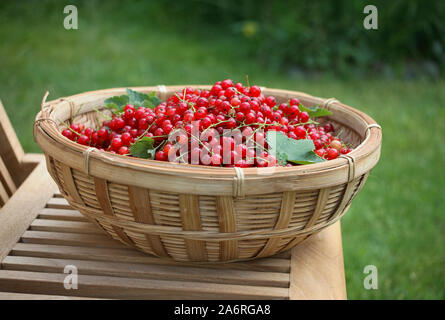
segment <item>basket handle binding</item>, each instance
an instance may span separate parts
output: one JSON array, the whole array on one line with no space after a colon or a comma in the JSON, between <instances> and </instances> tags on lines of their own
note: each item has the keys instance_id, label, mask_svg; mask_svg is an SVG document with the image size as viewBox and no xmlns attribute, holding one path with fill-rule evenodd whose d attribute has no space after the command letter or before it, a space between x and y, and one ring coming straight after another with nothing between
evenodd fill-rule
<instances>
[{"instance_id":1,"label":"basket handle binding","mask_svg":"<svg viewBox=\"0 0 445 320\"><path fill-rule=\"evenodd\" d=\"M348 174L348 183L352 182L355 178L355 174L356 170L355 165L355 159L353 155L349 154L344 154L346 155L341 155L340 158L345 158L348 162L349 167ZM366 129L365 136L366 134L366 136L365 140L369 136L371 128L378 128L382 130L381 126L376 123L372 124L369 124Z\"/></svg>"},{"instance_id":2,"label":"basket handle binding","mask_svg":"<svg viewBox=\"0 0 445 320\"><path fill-rule=\"evenodd\" d=\"M84 164L85 172L88 177L90 176L89 171L89 167L90 153L98 149L94 147L89 147L89 148L85 150L84 154L85 160Z\"/></svg>"},{"instance_id":3,"label":"basket handle binding","mask_svg":"<svg viewBox=\"0 0 445 320\"><path fill-rule=\"evenodd\" d=\"M330 105L331 105L335 103L340 103L340 101L333 97L325 100L321 103L321 107L329 110Z\"/></svg>"},{"instance_id":4,"label":"basket handle binding","mask_svg":"<svg viewBox=\"0 0 445 320\"><path fill-rule=\"evenodd\" d=\"M236 199L237 198L241 199L245 197L244 188L244 184L245 178L243 169L239 167L234 167L236 175L234 178L234 186L233 195Z\"/></svg>"},{"instance_id":5,"label":"basket handle binding","mask_svg":"<svg viewBox=\"0 0 445 320\"><path fill-rule=\"evenodd\" d=\"M158 85L157 87L160 94L160 98L162 101L166 100L167 96L167 89L165 85Z\"/></svg>"},{"instance_id":6,"label":"basket handle binding","mask_svg":"<svg viewBox=\"0 0 445 320\"><path fill-rule=\"evenodd\" d=\"M355 174L356 170L355 165L355 157L349 154L345 154L347 155L341 155L340 158L343 158L347 160L349 168L348 173L348 183L352 182L355 178ZM329 110L329 108L332 104L336 103L340 103L340 101L333 97L323 101L321 104L322 107ZM365 141L369 136L371 128L377 128L382 129L381 126L376 123L372 123L374 124L368 124L365 133Z\"/></svg>"}]
</instances>

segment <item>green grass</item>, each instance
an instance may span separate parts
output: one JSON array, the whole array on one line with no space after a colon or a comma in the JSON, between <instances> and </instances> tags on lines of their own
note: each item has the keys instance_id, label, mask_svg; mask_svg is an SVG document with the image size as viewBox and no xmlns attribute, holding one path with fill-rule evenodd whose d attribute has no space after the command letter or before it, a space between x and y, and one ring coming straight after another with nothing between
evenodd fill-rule
<instances>
[{"instance_id":1,"label":"green grass","mask_svg":"<svg viewBox=\"0 0 445 320\"><path fill-rule=\"evenodd\" d=\"M368 79L350 80L328 77L306 79L293 77L276 71L264 71L263 67L246 54L242 44L214 33L210 29L190 34L182 33L168 22L174 18L160 15L159 21L151 22L137 6L120 10L112 6L101 6L96 3L79 5L79 30L68 31L63 28L63 5L37 5L41 2L34 2L16 7L6 6L0 10L0 96L25 150L29 152L40 151L32 137L32 123L45 90L50 90L50 99L90 90L113 87L163 84L210 83L228 76L242 81L248 73L251 82L271 87L293 89L324 97L332 96L369 114L383 127L383 143L381 160L371 174L365 187L355 200L342 225L348 297L354 299L445 299L445 223L444 219L445 155L445 79L435 82ZM371 264L377 266L379 273L379 290L367 290L363 289L364 267Z\"/></svg>"}]
</instances>

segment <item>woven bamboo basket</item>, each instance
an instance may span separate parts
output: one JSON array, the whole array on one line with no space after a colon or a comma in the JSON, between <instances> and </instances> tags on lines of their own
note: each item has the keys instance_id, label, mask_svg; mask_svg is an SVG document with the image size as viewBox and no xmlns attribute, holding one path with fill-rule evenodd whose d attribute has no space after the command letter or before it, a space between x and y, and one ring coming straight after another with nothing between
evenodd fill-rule
<instances>
[{"instance_id":1,"label":"woven bamboo basket","mask_svg":"<svg viewBox=\"0 0 445 320\"><path fill-rule=\"evenodd\" d=\"M101 108L105 99L111 96L125 94L125 87L84 93L48 102L37 116L34 128L35 139L46 155L48 171L71 206L93 221L115 239L127 245L156 256L182 261L205 262L232 262L270 256L290 249L311 235L336 222L345 214L353 199L364 185L371 170L379 160L382 136L380 127L369 116L334 99L325 100L299 92L264 88L265 95L274 95L280 103L296 96L306 106L320 104L334 112L328 119L334 124L336 131L343 130L342 139L356 148L347 156L317 164L290 167L234 169L162 162L122 156L100 151L77 144L62 136L60 121L82 123L88 126L94 126L97 114L96 110ZM133 88L144 93L155 91L162 100L186 86L158 86ZM209 86L193 86L208 89Z\"/></svg>"}]
</instances>

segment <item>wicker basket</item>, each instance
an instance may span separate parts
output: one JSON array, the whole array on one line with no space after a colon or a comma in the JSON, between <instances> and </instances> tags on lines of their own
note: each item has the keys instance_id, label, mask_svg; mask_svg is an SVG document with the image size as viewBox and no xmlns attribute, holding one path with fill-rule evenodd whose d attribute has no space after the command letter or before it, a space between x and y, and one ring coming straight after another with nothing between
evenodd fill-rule
<instances>
[{"instance_id":1,"label":"wicker basket","mask_svg":"<svg viewBox=\"0 0 445 320\"><path fill-rule=\"evenodd\" d=\"M122 156L103 152L74 143L61 135L59 125L61 121L82 122L93 127L97 112L93 110L103 106L103 101L110 96L125 94L125 87L84 93L48 102L42 112L37 115L34 130L35 139L46 155L48 170L70 205L95 222L115 239L147 253L180 261L209 262L227 262L245 260L269 256L287 250L301 242L309 236L334 223L344 215L353 199L364 185L370 171L379 160L382 135L380 128L373 119L361 112L332 99L326 100L298 92L264 88L265 94L277 97L279 103L297 96L304 105L322 104L334 112L329 121L334 123L336 131L343 129L342 139L356 147L349 155L319 164L289 167L233 169L169 163ZM183 86L133 88L143 92L156 91L163 101L172 93L180 90ZM193 86L208 89L208 86Z\"/></svg>"}]
</instances>

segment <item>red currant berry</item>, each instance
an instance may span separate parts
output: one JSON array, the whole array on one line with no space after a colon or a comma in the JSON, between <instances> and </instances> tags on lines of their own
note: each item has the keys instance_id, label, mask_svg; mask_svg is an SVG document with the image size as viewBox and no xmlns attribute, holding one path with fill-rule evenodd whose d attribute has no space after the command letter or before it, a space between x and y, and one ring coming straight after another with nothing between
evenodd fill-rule
<instances>
[{"instance_id":1,"label":"red currant berry","mask_svg":"<svg viewBox=\"0 0 445 320\"><path fill-rule=\"evenodd\" d=\"M111 142L111 149L115 151L119 150L123 145L123 143L121 139L119 138L113 138L113 140Z\"/></svg>"},{"instance_id":2,"label":"red currant berry","mask_svg":"<svg viewBox=\"0 0 445 320\"><path fill-rule=\"evenodd\" d=\"M245 117L244 113L240 112L237 112L235 116L236 121L241 122L243 121Z\"/></svg>"},{"instance_id":3,"label":"red currant berry","mask_svg":"<svg viewBox=\"0 0 445 320\"><path fill-rule=\"evenodd\" d=\"M80 133L82 131L79 126L78 124L71 124L70 129L78 133Z\"/></svg>"},{"instance_id":4,"label":"red currant berry","mask_svg":"<svg viewBox=\"0 0 445 320\"><path fill-rule=\"evenodd\" d=\"M303 111L304 112L299 113L299 119L300 123L306 123L309 119L309 114L307 112Z\"/></svg>"},{"instance_id":5,"label":"red currant berry","mask_svg":"<svg viewBox=\"0 0 445 320\"><path fill-rule=\"evenodd\" d=\"M230 87L233 87L233 81L230 79L226 79L222 81L221 82L221 87L224 89L226 89Z\"/></svg>"},{"instance_id":6,"label":"red currant berry","mask_svg":"<svg viewBox=\"0 0 445 320\"><path fill-rule=\"evenodd\" d=\"M332 148L336 149L338 151L342 148L342 144L341 142L337 140L334 140L328 145Z\"/></svg>"},{"instance_id":7,"label":"red currant berry","mask_svg":"<svg viewBox=\"0 0 445 320\"><path fill-rule=\"evenodd\" d=\"M168 156L167 155L164 151L157 151L155 155L155 159L159 161L167 161Z\"/></svg>"},{"instance_id":8,"label":"red currant berry","mask_svg":"<svg viewBox=\"0 0 445 320\"><path fill-rule=\"evenodd\" d=\"M208 99L202 97L198 99L196 103L197 107L199 108L203 107L204 108L208 107L209 103Z\"/></svg>"},{"instance_id":9,"label":"red currant berry","mask_svg":"<svg viewBox=\"0 0 445 320\"><path fill-rule=\"evenodd\" d=\"M306 131L303 126L297 126L294 131L294 132L299 139L303 139L305 138L307 133L306 132Z\"/></svg>"},{"instance_id":10,"label":"red currant berry","mask_svg":"<svg viewBox=\"0 0 445 320\"><path fill-rule=\"evenodd\" d=\"M271 96L268 96L265 101L268 106L272 108L276 105L276 102L275 97Z\"/></svg>"},{"instance_id":11,"label":"red currant berry","mask_svg":"<svg viewBox=\"0 0 445 320\"><path fill-rule=\"evenodd\" d=\"M116 130L120 130L123 129L126 124L124 120L121 118L116 118L115 121L115 126Z\"/></svg>"},{"instance_id":12,"label":"red currant berry","mask_svg":"<svg viewBox=\"0 0 445 320\"><path fill-rule=\"evenodd\" d=\"M212 165L217 166L221 165L222 164L222 160L223 160L220 154L213 154L211 157L211 161Z\"/></svg>"},{"instance_id":13,"label":"red currant berry","mask_svg":"<svg viewBox=\"0 0 445 320\"><path fill-rule=\"evenodd\" d=\"M225 97L230 98L234 96L235 95L235 91L234 89L230 87L231 88L227 88L224 93L224 95Z\"/></svg>"},{"instance_id":14,"label":"red currant berry","mask_svg":"<svg viewBox=\"0 0 445 320\"><path fill-rule=\"evenodd\" d=\"M121 135L121 140L123 144L127 146L131 144L131 141L132 137L130 133L126 132Z\"/></svg>"},{"instance_id":15,"label":"red currant berry","mask_svg":"<svg viewBox=\"0 0 445 320\"><path fill-rule=\"evenodd\" d=\"M250 112L246 114L246 124L251 124L256 122L256 116L251 112Z\"/></svg>"},{"instance_id":16,"label":"red currant berry","mask_svg":"<svg viewBox=\"0 0 445 320\"><path fill-rule=\"evenodd\" d=\"M238 98L234 97L230 100L230 104L234 107L238 106L242 103L241 102Z\"/></svg>"},{"instance_id":17,"label":"red currant berry","mask_svg":"<svg viewBox=\"0 0 445 320\"><path fill-rule=\"evenodd\" d=\"M249 90L250 95L253 97L259 97L261 93L261 91L260 87L256 86L251 86Z\"/></svg>"},{"instance_id":18,"label":"red currant berry","mask_svg":"<svg viewBox=\"0 0 445 320\"><path fill-rule=\"evenodd\" d=\"M332 148L328 148L327 150L326 157L328 160L332 160L337 158L339 155L339 153L337 149Z\"/></svg>"},{"instance_id":19,"label":"red currant berry","mask_svg":"<svg viewBox=\"0 0 445 320\"><path fill-rule=\"evenodd\" d=\"M67 138L71 140L74 140L74 134L71 130L67 129L66 129L62 131L62 135Z\"/></svg>"},{"instance_id":20,"label":"red currant berry","mask_svg":"<svg viewBox=\"0 0 445 320\"><path fill-rule=\"evenodd\" d=\"M323 158L325 155L326 154L326 150L324 149L318 149L316 150L315 151L315 152L318 156Z\"/></svg>"},{"instance_id":21,"label":"red currant berry","mask_svg":"<svg viewBox=\"0 0 445 320\"><path fill-rule=\"evenodd\" d=\"M82 145L88 145L90 143L90 139L89 137L85 135L80 135L82 136L78 137L77 142L78 143Z\"/></svg>"},{"instance_id":22,"label":"red currant berry","mask_svg":"<svg viewBox=\"0 0 445 320\"><path fill-rule=\"evenodd\" d=\"M130 153L129 148L126 146L121 146L123 147L119 148L118 153L120 155L125 155Z\"/></svg>"},{"instance_id":23,"label":"red currant berry","mask_svg":"<svg viewBox=\"0 0 445 320\"><path fill-rule=\"evenodd\" d=\"M300 104L299 100L297 98L293 98L289 100L291 101L289 102L291 106L296 105L294 106L299 106Z\"/></svg>"},{"instance_id":24,"label":"red currant berry","mask_svg":"<svg viewBox=\"0 0 445 320\"><path fill-rule=\"evenodd\" d=\"M334 131L334 128L332 124L330 123L328 123L324 125L324 129L326 132L330 132Z\"/></svg>"},{"instance_id":25,"label":"red currant berry","mask_svg":"<svg viewBox=\"0 0 445 320\"><path fill-rule=\"evenodd\" d=\"M300 112L299 108L295 105L291 105L288 110L289 118L294 119L298 116Z\"/></svg>"}]
</instances>

